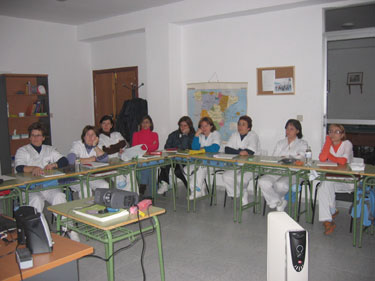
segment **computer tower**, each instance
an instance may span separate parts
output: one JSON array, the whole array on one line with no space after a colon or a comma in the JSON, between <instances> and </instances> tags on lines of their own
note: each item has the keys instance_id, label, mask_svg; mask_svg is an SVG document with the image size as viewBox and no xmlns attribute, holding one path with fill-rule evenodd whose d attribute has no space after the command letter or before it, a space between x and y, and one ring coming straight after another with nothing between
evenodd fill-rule
<instances>
[{"instance_id":1,"label":"computer tower","mask_svg":"<svg viewBox=\"0 0 375 281\"><path fill-rule=\"evenodd\" d=\"M308 232L304 229L285 212L270 212L268 216L267 243L267 281L308 281Z\"/></svg>"}]
</instances>

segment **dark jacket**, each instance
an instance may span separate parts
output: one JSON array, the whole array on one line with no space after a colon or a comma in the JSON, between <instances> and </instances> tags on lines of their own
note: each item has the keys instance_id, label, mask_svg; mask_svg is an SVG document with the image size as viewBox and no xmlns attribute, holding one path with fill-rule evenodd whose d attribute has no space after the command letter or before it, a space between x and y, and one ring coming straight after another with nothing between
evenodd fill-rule
<instances>
[{"instance_id":1,"label":"dark jacket","mask_svg":"<svg viewBox=\"0 0 375 281\"><path fill-rule=\"evenodd\" d=\"M192 132L189 133L189 135L183 135L178 129L170 134L169 135L166 143L164 147L165 149L172 148L176 148L184 150L185 149L191 149L192 142L194 137L194 133Z\"/></svg>"}]
</instances>

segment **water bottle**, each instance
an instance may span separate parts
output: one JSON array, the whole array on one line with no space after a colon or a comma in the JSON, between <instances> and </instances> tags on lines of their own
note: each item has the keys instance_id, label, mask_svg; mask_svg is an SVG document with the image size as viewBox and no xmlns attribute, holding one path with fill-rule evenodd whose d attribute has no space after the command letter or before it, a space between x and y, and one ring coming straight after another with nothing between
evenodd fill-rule
<instances>
[{"instance_id":1,"label":"water bottle","mask_svg":"<svg viewBox=\"0 0 375 281\"><path fill-rule=\"evenodd\" d=\"M306 148L305 157L305 165L307 166L311 166L312 164L312 152L310 146L308 146L307 150Z\"/></svg>"},{"instance_id":2,"label":"water bottle","mask_svg":"<svg viewBox=\"0 0 375 281\"><path fill-rule=\"evenodd\" d=\"M76 158L75 161L75 172L80 172L80 158Z\"/></svg>"}]
</instances>

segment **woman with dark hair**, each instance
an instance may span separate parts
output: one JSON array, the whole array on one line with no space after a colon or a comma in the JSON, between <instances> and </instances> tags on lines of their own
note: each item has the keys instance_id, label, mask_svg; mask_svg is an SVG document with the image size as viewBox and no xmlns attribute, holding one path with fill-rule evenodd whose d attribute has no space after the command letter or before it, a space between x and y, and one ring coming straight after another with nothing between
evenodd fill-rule
<instances>
[{"instance_id":1,"label":"woman with dark hair","mask_svg":"<svg viewBox=\"0 0 375 281\"><path fill-rule=\"evenodd\" d=\"M260 153L260 147L259 138L257 134L252 130L252 120L249 116L245 115L239 118L237 125L237 131L232 134L225 147L225 153L230 154L236 154L244 156L254 155ZM223 174L223 180L225 185L226 191L229 197L234 197L234 176L233 171L226 170ZM252 178L252 173L244 173L243 184L243 191L242 204L244 205L248 204L248 190L254 189L248 186ZM239 194L240 190L241 172L237 172L237 179L236 198Z\"/></svg>"},{"instance_id":2,"label":"woman with dark hair","mask_svg":"<svg viewBox=\"0 0 375 281\"><path fill-rule=\"evenodd\" d=\"M153 132L153 122L150 116L146 114L142 119L140 123L140 127L139 131L133 134L132 142L132 146L143 144L143 145L147 146L147 152L151 152L157 150L159 146L158 134L155 132ZM140 173L139 192L148 196L152 195L151 187L152 183L152 178L151 169L141 170Z\"/></svg>"},{"instance_id":3,"label":"woman with dark hair","mask_svg":"<svg viewBox=\"0 0 375 281\"><path fill-rule=\"evenodd\" d=\"M178 129L169 134L168 138L164 147L166 149L181 149L179 150L191 149L191 147L195 132L191 118L187 116L184 116L179 119L178 124ZM159 185L158 194L162 194L168 191L169 181L169 177L170 165L162 167L160 172L159 179ZM187 183L186 179L183 174L182 169L184 168L179 165L176 165L175 170L175 174L185 185L187 188Z\"/></svg>"},{"instance_id":4,"label":"woman with dark hair","mask_svg":"<svg viewBox=\"0 0 375 281\"><path fill-rule=\"evenodd\" d=\"M319 221L323 222L323 226L325 227L325 234L328 235L332 233L336 226L333 219L339 214L335 204L335 192L344 193L351 193L354 189L354 184L348 183L329 181L323 181L319 190L318 196L319 202ZM353 160L353 148L352 143L348 140L346 140L345 128L341 125L337 124L330 124L325 143L319 156L319 160L323 162L328 160L342 165L349 163Z\"/></svg>"},{"instance_id":5,"label":"woman with dark hair","mask_svg":"<svg viewBox=\"0 0 375 281\"><path fill-rule=\"evenodd\" d=\"M207 152L218 152L220 148L221 138L219 132L216 131L216 127L210 117L204 117L199 121L198 128L195 134L192 145L192 150L198 150L203 149ZM196 186L194 186L194 175L190 175L190 189L191 191L189 199L191 200L194 199L194 188L196 191L196 198L200 197L205 195L204 180L207 175L207 169L203 167L199 167L196 172ZM186 166L184 169L185 173L187 172ZM192 167L193 172L195 167Z\"/></svg>"},{"instance_id":6,"label":"woman with dark hair","mask_svg":"<svg viewBox=\"0 0 375 281\"><path fill-rule=\"evenodd\" d=\"M111 116L106 115L101 118L100 123L100 129L99 142L98 146L105 152L108 154L109 158L118 157L118 153L122 153L123 151L128 145L126 141L120 133L114 131L114 122Z\"/></svg>"},{"instance_id":7,"label":"woman with dark hair","mask_svg":"<svg viewBox=\"0 0 375 281\"><path fill-rule=\"evenodd\" d=\"M294 119L287 120L285 127L285 132L286 136L283 140L278 141L273 152L272 156L287 157L291 157L297 159L302 159L308 146L307 142L303 140L302 127L299 121ZM259 185L263 195L267 203L270 208L275 208L279 211L283 211L287 205L287 202L284 198L285 194L289 191L289 176L266 175L259 178ZM293 184L295 184L296 178L292 177Z\"/></svg>"},{"instance_id":8,"label":"woman with dark hair","mask_svg":"<svg viewBox=\"0 0 375 281\"><path fill-rule=\"evenodd\" d=\"M77 158L81 164L88 164L92 162L108 162L108 155L103 150L98 147L99 140L98 133L97 129L92 126L88 125L84 127L81 136L81 140L73 142L72 147L68 155L68 159L70 164L74 164ZM90 182L90 187L93 191L97 188L109 188L108 183L104 180L95 180ZM71 189L78 192L80 198L87 197L86 191L87 189L85 185L84 189L84 193L82 196L80 185L75 185L71 187Z\"/></svg>"},{"instance_id":9,"label":"woman with dark hair","mask_svg":"<svg viewBox=\"0 0 375 281\"><path fill-rule=\"evenodd\" d=\"M120 154L129 146L128 144L121 134L121 133L114 131L114 122L111 116L105 114L100 121L100 129L99 142L98 147L102 149L106 153L107 153L109 158L120 157ZM116 177L116 187L120 189L124 189L130 191L131 187L126 176L121 175Z\"/></svg>"}]
</instances>

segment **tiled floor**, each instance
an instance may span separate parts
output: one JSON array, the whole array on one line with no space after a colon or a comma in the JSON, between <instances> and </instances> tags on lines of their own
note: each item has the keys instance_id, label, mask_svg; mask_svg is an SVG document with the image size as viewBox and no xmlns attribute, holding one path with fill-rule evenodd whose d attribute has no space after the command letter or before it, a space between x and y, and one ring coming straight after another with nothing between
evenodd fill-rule
<instances>
[{"instance_id":1,"label":"tiled floor","mask_svg":"<svg viewBox=\"0 0 375 281\"><path fill-rule=\"evenodd\" d=\"M233 201L229 199L226 208L223 208L223 192L218 193L218 205L210 207L207 199L198 203L196 213L186 211L185 190L181 186L176 213L172 209L171 190L166 197L160 198L155 205L167 208L167 213L160 217L162 233L166 280L197 281L209 280L228 281L243 280L262 281L267 280L266 274L267 246L267 217L246 210L241 224L233 223ZM349 232L350 219L346 209L340 209L340 214L337 219L337 227L334 233L328 237L323 234L323 227L316 220L314 225L304 223L304 215L301 219L301 225L308 230L310 247L309 256L309 281L366 281L375 280L375 237L365 234L363 242L363 248L353 248L352 243L352 236ZM143 280L140 259L142 248L142 242L138 242L134 247L121 252L115 256L115 277L116 281L125 280ZM160 280L160 275L156 242L156 235L145 237L146 245L144 261L147 281ZM106 267L103 261L92 258L79 260L80 281L101 281L106 280ZM86 242L82 237L82 242L94 245L96 255L104 256L104 245L91 240ZM115 250L128 243L123 242L116 244Z\"/></svg>"}]
</instances>

